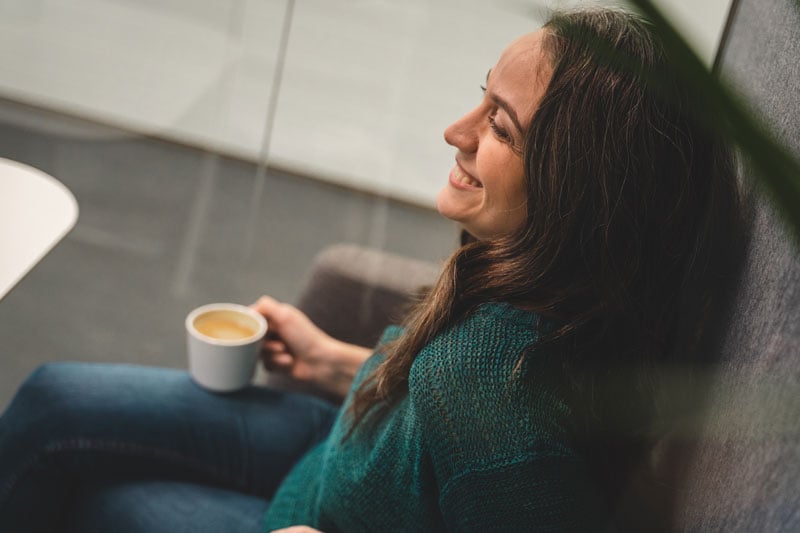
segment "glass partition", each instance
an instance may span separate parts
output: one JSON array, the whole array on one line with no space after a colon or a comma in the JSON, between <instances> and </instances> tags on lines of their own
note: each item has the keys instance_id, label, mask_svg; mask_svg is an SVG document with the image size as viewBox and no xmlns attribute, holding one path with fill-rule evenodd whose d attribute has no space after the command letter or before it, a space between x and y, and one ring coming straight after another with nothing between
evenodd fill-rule
<instances>
[{"instance_id":1,"label":"glass partition","mask_svg":"<svg viewBox=\"0 0 800 533\"><path fill-rule=\"evenodd\" d=\"M540 26L548 8L579 3L464 0L406 0L402 2L337 0L169 0L7 0L0 5L0 96L223 154L429 207L450 164L451 154L441 141L441 131L476 101L484 74L510 38ZM729 1L690 3L686 0L661 0L664 5L688 31L710 63Z\"/></svg>"}]
</instances>

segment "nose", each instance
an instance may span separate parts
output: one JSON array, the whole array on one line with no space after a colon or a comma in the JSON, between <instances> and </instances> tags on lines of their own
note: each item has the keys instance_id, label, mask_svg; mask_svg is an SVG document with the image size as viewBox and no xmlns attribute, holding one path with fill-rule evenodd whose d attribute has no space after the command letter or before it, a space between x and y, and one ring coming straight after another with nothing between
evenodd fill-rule
<instances>
[{"instance_id":1,"label":"nose","mask_svg":"<svg viewBox=\"0 0 800 533\"><path fill-rule=\"evenodd\" d=\"M448 144L457 148L461 151L467 153L473 152L477 149L479 140L480 118L480 107L468 113L446 128L444 134L444 139Z\"/></svg>"}]
</instances>

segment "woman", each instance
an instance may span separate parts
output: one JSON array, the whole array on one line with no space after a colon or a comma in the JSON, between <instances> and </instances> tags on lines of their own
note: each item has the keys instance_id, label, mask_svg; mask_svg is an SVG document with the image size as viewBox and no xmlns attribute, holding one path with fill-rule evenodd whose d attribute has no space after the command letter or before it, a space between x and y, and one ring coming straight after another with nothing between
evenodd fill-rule
<instances>
[{"instance_id":1,"label":"woman","mask_svg":"<svg viewBox=\"0 0 800 533\"><path fill-rule=\"evenodd\" d=\"M264 296L255 306L271 323L272 336L264 344L266 367L333 394L348 395L341 410L309 397L254 388L228 397L205 394L178 371L95 365L48 365L25 382L0 423L0 528L20 531L64 529L66 523L81 531L245 531L318 528L323 531L601 529L612 522L614 511L659 412L653 382L661 370L683 362L697 350L715 284L716 262L725 259L738 212L736 184L711 135L696 121L699 109L674 72L648 25L623 12L594 8L555 15L541 30L511 42L489 73L479 106L445 130L445 140L456 148L455 164L437 200L438 210L465 228L464 243L447 262L440 278L400 327L388 329L375 353L328 338L297 309Z\"/></svg>"}]
</instances>

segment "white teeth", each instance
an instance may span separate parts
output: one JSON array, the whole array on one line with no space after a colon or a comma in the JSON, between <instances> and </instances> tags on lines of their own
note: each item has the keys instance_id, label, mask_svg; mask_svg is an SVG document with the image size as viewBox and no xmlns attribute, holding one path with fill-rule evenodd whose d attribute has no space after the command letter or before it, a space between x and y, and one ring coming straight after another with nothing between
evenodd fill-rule
<instances>
[{"instance_id":1,"label":"white teeth","mask_svg":"<svg viewBox=\"0 0 800 533\"><path fill-rule=\"evenodd\" d=\"M473 179L469 176L463 173L457 165L455 168L455 177L457 181L461 183L470 186L479 187L483 186L479 182Z\"/></svg>"}]
</instances>

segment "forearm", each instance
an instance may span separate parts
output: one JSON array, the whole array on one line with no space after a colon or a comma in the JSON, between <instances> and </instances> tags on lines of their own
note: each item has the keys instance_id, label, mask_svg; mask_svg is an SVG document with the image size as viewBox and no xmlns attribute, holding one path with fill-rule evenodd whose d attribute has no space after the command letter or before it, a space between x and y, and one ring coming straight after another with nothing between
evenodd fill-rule
<instances>
[{"instance_id":1,"label":"forearm","mask_svg":"<svg viewBox=\"0 0 800 533\"><path fill-rule=\"evenodd\" d=\"M373 353L372 349L348 343L331 338L325 347L327 354L320 354L320 360L330 361L327 374L324 379L330 392L342 398L345 397L359 368Z\"/></svg>"}]
</instances>

